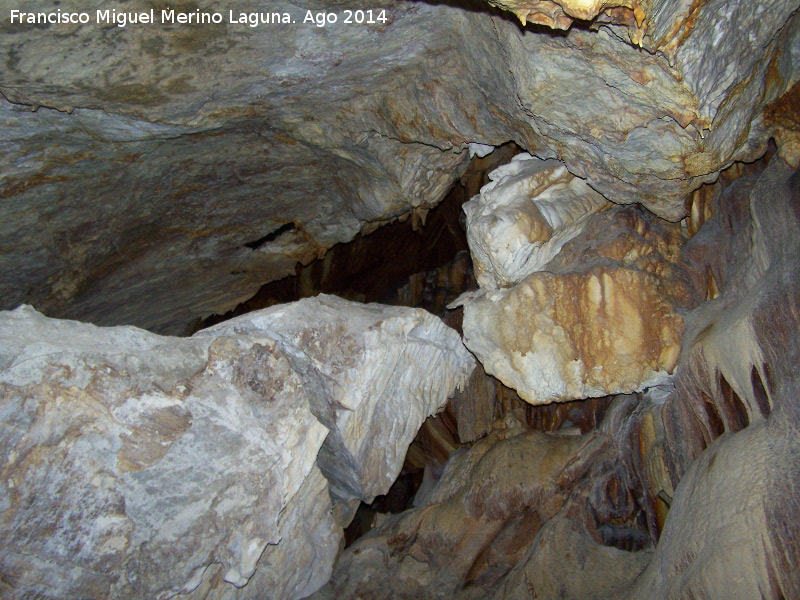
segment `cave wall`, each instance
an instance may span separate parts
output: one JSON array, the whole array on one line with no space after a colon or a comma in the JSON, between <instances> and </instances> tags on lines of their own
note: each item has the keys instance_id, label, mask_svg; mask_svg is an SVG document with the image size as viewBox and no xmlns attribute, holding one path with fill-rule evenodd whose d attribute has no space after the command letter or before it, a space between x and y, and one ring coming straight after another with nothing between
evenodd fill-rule
<instances>
[{"instance_id":1,"label":"cave wall","mask_svg":"<svg viewBox=\"0 0 800 600\"><path fill-rule=\"evenodd\" d=\"M434 483L420 488L412 509L396 515L377 515L372 529L342 552L330 581L311 597L319 600L341 598L575 599L638 599L795 598L800 592L800 512L796 483L799 477L797 376L798 370L798 247L800 177L776 155L740 172L737 180L716 186L706 221L683 246L680 260L709 296L684 313L685 328L680 359L673 376L642 393L617 395L580 407L597 425L578 429L557 416L561 406L577 421L581 411L566 404L550 405L530 427L512 414L494 422L477 442L453 451ZM467 393L478 391L474 379L486 376L477 370L468 383ZM571 331L603 326L586 319Z\"/></svg>"},{"instance_id":2,"label":"cave wall","mask_svg":"<svg viewBox=\"0 0 800 600\"><path fill-rule=\"evenodd\" d=\"M800 594L797 422L798 364L797 147L798 1L494 0L490 2L381 2L368 8L386 11L387 21L353 27L302 24L305 10L344 11L335 0L270 5L300 22L266 25L18 24L2 14L0 77L0 289L3 344L0 353L1 532L7 552L0 558L1 593L130 597L257 598L269 590L278 597L541 598L791 598ZM356 305L327 296L276 307L216 325L183 341L130 328L99 329L64 318L178 334L251 298L260 287L295 272L310 289L340 278L328 249L403 219L417 229L480 155L511 140L527 152L496 172L466 208L467 233L480 287L462 295L464 344L484 363L478 370L454 331L422 310ZM387 493L406 459L427 476L410 512L377 518L371 531L340 554L342 532L361 504ZM396 295L421 305L437 276L445 282L432 307L470 279L463 253L455 263L413 275ZM779 145L754 167L728 166L763 156L771 136ZM149 1L131 0L125 10L161 10ZM202 0L180 7L200 14L216 7ZM185 466L200 456L207 467L199 475ZM462 324L457 312L442 315L457 330ZM36 0L26 10L56 10ZM424 418L444 409L438 425ZM250 11L242 1L225 9ZM57 10L82 8L67 0Z\"/></svg>"},{"instance_id":3,"label":"cave wall","mask_svg":"<svg viewBox=\"0 0 800 600\"><path fill-rule=\"evenodd\" d=\"M302 21L306 10L342 11L336 2L276 3L269 10L289 13L298 23L259 26L163 24L154 4L139 0L125 4L126 12L155 9L157 23L118 25L92 22L87 25L10 23L10 13L2 15L3 59L0 63L0 109L3 113L0 230L3 309L27 302L50 315L108 324L130 323L165 333L182 333L193 319L225 312L252 295L261 285L291 273L297 262L307 263L337 243L350 240L366 226L436 204L466 167L472 143L496 145L512 140L536 155L562 158L569 169L614 202L640 202L659 215L676 221L684 215L684 196L733 160L752 159L762 152L768 134L759 111L795 81L795 1L759 2L755 11L742 2L656 3L634 10L642 36L632 45L629 26L618 25L613 4L593 22L579 21L567 32L534 24L522 27L512 14L478 3L380 3L369 8L386 11L386 23L318 27ZM216 6L204 0L175 8L211 13ZM53 11L49 3L39 0L25 4L28 11ZM83 8L70 0L57 6L62 13ZM245 2L232 2L225 10L249 12Z\"/></svg>"}]
</instances>

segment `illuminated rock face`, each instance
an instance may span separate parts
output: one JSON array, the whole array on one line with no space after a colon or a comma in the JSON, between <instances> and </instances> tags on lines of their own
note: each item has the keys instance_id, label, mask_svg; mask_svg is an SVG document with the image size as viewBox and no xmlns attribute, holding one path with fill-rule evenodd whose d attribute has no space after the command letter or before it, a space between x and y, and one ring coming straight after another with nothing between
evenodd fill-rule
<instances>
[{"instance_id":1,"label":"illuminated rock face","mask_svg":"<svg viewBox=\"0 0 800 600\"><path fill-rule=\"evenodd\" d=\"M800 0L490 0L518 17L457 2L377 2L382 18L362 25L303 23L307 6L278 1L269 8L297 19L297 24L44 24L0 23L0 309L28 304L53 317L142 326L159 333L183 333L196 318L221 313L357 233L400 217L419 221L476 157L512 140L526 151L467 206L470 241L482 290L463 298L465 342L487 369L533 404L646 389L645 397L618 396L600 430L578 437L573 428L550 435L521 429L526 409L507 414L501 431L480 399L494 399L485 380L456 409L471 421L463 436L478 443L452 457L442 478L411 513L386 519L338 560L337 574L319 598L370 597L673 600L762 597L771 600L800 597L800 481L798 183L777 160L761 178L743 181L712 210L696 205L685 237L677 222L687 213L687 196L729 164L759 158L773 135L786 162L800 164L795 84L800 78ZM52 598L299 599L327 581L355 505L387 490L419 425L470 372L472 361L454 334L420 311L359 307L325 297L239 319L185 340L48 319L26 307L0 315L0 595ZM314 10L345 13L341 0L313 0ZM150 11L151 0L129 0L126 11ZM27 11L53 11L50 1L29 0ZM219 8L213 0L196 0L196 14ZM84 10L78 0L61 0L58 11ZM253 10L242 0L225 5L234 14Z\"/></svg>"},{"instance_id":2,"label":"illuminated rock face","mask_svg":"<svg viewBox=\"0 0 800 600\"><path fill-rule=\"evenodd\" d=\"M50 316L86 320L100 324L133 324L163 333L182 333L195 318L225 312L252 295L264 283L286 275L368 226L430 207L439 201L465 168L470 155L512 140L536 156L561 159L568 170L613 202L640 203L672 221L683 217L686 194L733 160L757 158L768 136L760 111L797 79L794 51L797 2L716 0L705 2L572 1L514 3L538 24L537 14L552 13L555 27L599 14L593 28L572 27L566 35L549 35L491 11L464 10L450 3L378 3L386 19L349 26L341 3L321 1L312 9L337 13L339 24L323 27L304 22L308 7L281 1L269 9L290 14L297 24L230 24L227 12L253 12L247 2L229 2L220 25L161 23L117 25L97 24L36 26L2 21L5 43L0 54L0 196L0 296L5 310L27 302ZM221 8L210 0L193 3L194 13L211 13ZM151 11L151 2L128 1L125 12ZM53 11L50 3L39 0L26 3L27 11ZM58 11L86 10L77 0L63 0Z\"/></svg>"},{"instance_id":3,"label":"illuminated rock face","mask_svg":"<svg viewBox=\"0 0 800 600\"><path fill-rule=\"evenodd\" d=\"M553 160L541 160L526 154L519 154L509 164L499 168L489 175L493 181L482 188L481 193L463 206L467 221L467 232L476 277L481 287L487 289L512 286L533 272L541 270L561 249L564 244L581 233L589 215L611 205L605 198L593 190L582 180L571 175L563 164Z\"/></svg>"},{"instance_id":4,"label":"illuminated rock face","mask_svg":"<svg viewBox=\"0 0 800 600\"><path fill-rule=\"evenodd\" d=\"M522 158L509 165L465 207L477 278L483 289L464 295L464 341L488 371L534 404L632 392L665 382L678 361L684 322L677 309L695 301L691 287L683 283L679 261L682 240L680 228L635 207L610 207L599 196L556 164Z\"/></svg>"},{"instance_id":5,"label":"illuminated rock face","mask_svg":"<svg viewBox=\"0 0 800 600\"><path fill-rule=\"evenodd\" d=\"M342 553L330 582L312 597L316 600L347 598L407 598L473 600L486 597L502 600L566 599L675 600L762 597L775 600L800 596L800 501L795 484L800 476L800 370L800 248L796 240L800 217L800 177L778 158L760 175L742 178L715 198L715 215L682 250L683 260L701 272L714 271L716 297L685 313L685 349L672 381L641 394L615 396L597 429L583 435L566 428L546 434L517 427L497 429L469 448L452 454L437 484L418 497L412 510L379 518L374 529Z\"/></svg>"},{"instance_id":6,"label":"illuminated rock face","mask_svg":"<svg viewBox=\"0 0 800 600\"><path fill-rule=\"evenodd\" d=\"M466 305L464 322L465 343L479 358L487 371L518 391L521 397L534 404L601 396L639 390L665 382L677 363L683 324L674 307L661 296L658 279L650 274L633 270L609 268L593 270L587 273L558 276L547 273L534 274L510 290L490 292Z\"/></svg>"},{"instance_id":7,"label":"illuminated rock face","mask_svg":"<svg viewBox=\"0 0 800 600\"><path fill-rule=\"evenodd\" d=\"M408 445L424 419L444 406L448 396L467 380L474 363L455 333L425 311L354 304L334 298L322 297L250 315L188 339L162 337L130 327L104 329L80 323L47 319L28 307L0 314L3 347L0 351L0 472L0 572L5 592L42 597L143 598L302 598L314 591L328 580L354 496L368 500L387 491L399 471Z\"/></svg>"},{"instance_id":8,"label":"illuminated rock face","mask_svg":"<svg viewBox=\"0 0 800 600\"><path fill-rule=\"evenodd\" d=\"M356 499L370 503L376 495L385 494L399 473L408 447L425 419L439 411L456 388L462 388L474 366L474 360L465 349L456 332L424 310L376 305L361 305L330 296L321 296L252 313L199 332L195 337L230 335L268 335L276 337L289 348L297 348L319 375L317 402L312 408L317 417L330 431L317 463L331 482L331 493L335 500L346 503Z\"/></svg>"}]
</instances>

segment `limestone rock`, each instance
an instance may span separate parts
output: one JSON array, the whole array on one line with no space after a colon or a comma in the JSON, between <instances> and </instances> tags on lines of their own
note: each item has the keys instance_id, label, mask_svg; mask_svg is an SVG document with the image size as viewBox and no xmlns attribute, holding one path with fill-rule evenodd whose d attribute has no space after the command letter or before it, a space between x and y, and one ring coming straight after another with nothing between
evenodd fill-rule
<instances>
[{"instance_id":1,"label":"limestone rock","mask_svg":"<svg viewBox=\"0 0 800 600\"><path fill-rule=\"evenodd\" d=\"M800 259L796 236L800 220L798 179L781 160L775 158L764 173L739 180L718 199L717 215L705 224L693 241L694 256L706 258L700 266L716 272L720 295L687 315L685 347L675 380L677 390L667 399L664 412L668 466L677 490L653 561L631 592L632 597L687 598L745 597L790 598L800 594L800 553L798 549L800 510L794 483L800 475L798 432L800 425L798 371L800 356L797 332L800 327ZM716 248L716 253L704 255L696 246Z\"/></svg>"},{"instance_id":2,"label":"limestone rock","mask_svg":"<svg viewBox=\"0 0 800 600\"><path fill-rule=\"evenodd\" d=\"M210 564L218 564L230 590L247 583L267 545L281 542L279 517L294 502L304 502L296 495L311 472L328 430L313 417L303 379L273 345L235 337L182 340L163 338L131 328L101 329L74 322L48 320L26 307L2 315L3 357L3 546L2 572L18 593L39 594L43 597L164 598L196 588ZM318 518L328 519L321 545L338 534L322 503ZM332 558L325 563L303 566L308 575L324 577ZM272 374L272 385L256 386L261 370Z\"/></svg>"},{"instance_id":3,"label":"limestone rock","mask_svg":"<svg viewBox=\"0 0 800 600\"><path fill-rule=\"evenodd\" d=\"M0 576L12 594L43 597L166 598L177 595L193 598L301 598L327 581L343 534L334 519L330 496L341 497L343 489L366 497L387 490L402 463L405 449L424 418L444 405L454 386L465 381L473 364L456 333L422 310L362 306L331 298L319 298L239 319L229 326L184 339L162 337L129 327L105 329L75 322L47 319L26 306L0 315L0 396L2 477L0 481Z\"/></svg>"},{"instance_id":4,"label":"limestone rock","mask_svg":"<svg viewBox=\"0 0 800 600\"><path fill-rule=\"evenodd\" d=\"M798 122L798 106L800 102L800 86L794 85L788 92L766 107L764 113L765 124L770 130L776 141L781 158L796 169L800 164L800 122Z\"/></svg>"},{"instance_id":5,"label":"limestone rock","mask_svg":"<svg viewBox=\"0 0 800 600\"><path fill-rule=\"evenodd\" d=\"M581 233L589 215L610 205L606 199L569 173L563 164L553 160L542 161L525 153L514 157L512 162L493 171L489 176L492 181L481 189L480 195L465 203L463 208L467 221L467 233L476 277L480 286L486 290L512 286L532 273L541 270L560 250L564 244Z\"/></svg>"},{"instance_id":6,"label":"limestone rock","mask_svg":"<svg viewBox=\"0 0 800 600\"><path fill-rule=\"evenodd\" d=\"M443 324L441 320L420 309L374 305L359 305L331 296L321 296L275 307L234 319L198 333L196 337L226 335L266 335L277 338L288 353L299 354L318 373L320 390L312 404L312 411L330 431L320 453L318 464L330 481L333 498L344 503L357 499L369 503L378 495L385 494L398 476L408 447L425 419L443 408L454 390L465 386L475 362L463 346L457 333Z\"/></svg>"},{"instance_id":7,"label":"limestone rock","mask_svg":"<svg viewBox=\"0 0 800 600\"><path fill-rule=\"evenodd\" d=\"M637 599L741 598L760 597L775 599L795 597L800 591L798 540L800 508L794 483L800 474L798 455L798 369L800 350L797 334L800 296L796 236L798 224L798 181L778 159L762 175L743 179L724 193L717 216L707 222L692 241L696 245L720 248L726 239L727 249L708 256L720 283L720 296L688 313L685 348L675 380L676 388L663 402L663 429L659 433L658 414L648 409L639 413L636 435L628 437L640 446L621 452L638 463L638 480L646 482L643 499L661 487L671 505L654 552L648 556L622 555L611 558L605 548L598 548L575 521L554 520L542 527L542 545L529 554L529 562L511 572L495 598L571 598L615 597ZM618 404L602 428L616 438L631 422ZM650 562L638 576L615 581L620 563L637 572L644 566L643 557ZM676 487L666 480L667 469Z\"/></svg>"},{"instance_id":8,"label":"limestone rock","mask_svg":"<svg viewBox=\"0 0 800 600\"><path fill-rule=\"evenodd\" d=\"M638 25L641 25L645 14L642 4L639 0L485 0L490 4L511 12L517 15L523 25L531 23L564 30L569 29L575 19L591 21L604 13L600 21L629 25L634 32L638 32ZM642 35L631 34L632 39L639 41Z\"/></svg>"},{"instance_id":9,"label":"limestone rock","mask_svg":"<svg viewBox=\"0 0 800 600\"><path fill-rule=\"evenodd\" d=\"M584 524L570 515L563 513L542 525L538 542L508 576L493 596L493 600L530 600L534 598L545 600L606 600L610 598L625 598L631 584L652 558L652 550L632 552L599 544Z\"/></svg>"},{"instance_id":10,"label":"limestone rock","mask_svg":"<svg viewBox=\"0 0 800 600\"><path fill-rule=\"evenodd\" d=\"M402 514L382 516L374 529L343 552L331 581L313 597L318 600L337 598L405 598L475 600L482 598L624 598L632 582L645 569L653 555L650 539L642 527L639 501L648 475L629 464L629 452L639 452L639 415L646 411L636 396L615 397L600 431L574 436L571 432L547 433L516 428L495 430L472 446L452 453L437 484L415 503L415 508Z\"/></svg>"},{"instance_id":11,"label":"limestone rock","mask_svg":"<svg viewBox=\"0 0 800 600\"><path fill-rule=\"evenodd\" d=\"M586 234L565 244L561 252L545 265L546 270L532 273L511 288L486 291L465 298L464 342L479 359L487 371L517 391L528 403L536 404L635 391L665 382L678 361L683 325L678 308L693 301L692 287L683 284L677 264L681 240L679 227L658 220L639 209L618 207L590 217L584 228Z\"/></svg>"},{"instance_id":12,"label":"limestone rock","mask_svg":"<svg viewBox=\"0 0 800 600\"><path fill-rule=\"evenodd\" d=\"M673 390L651 391L649 401L628 407L629 399L616 399L600 429L616 440L625 470L643 484L636 502L647 511L648 524L662 528L655 552L615 553L594 541L585 523L564 511L541 528L538 545L508 574L494 598L566 598L576 600L590 598L671 599L740 597L791 598L800 592L798 544L800 507L794 483L800 474L798 456L798 336L798 248L795 238L799 220L797 176L790 180L788 167L777 159L763 175L742 179L723 194L716 216L705 224L686 249L688 254L703 258L702 247L716 248L702 267L714 268L721 294L686 315L687 338ZM661 520L655 495L671 503L666 519Z\"/></svg>"},{"instance_id":13,"label":"limestone rock","mask_svg":"<svg viewBox=\"0 0 800 600\"><path fill-rule=\"evenodd\" d=\"M496 380L487 375L479 363L462 391L458 390L450 402L457 424L458 439L463 443L474 442L491 431L494 419L495 401L497 390Z\"/></svg>"},{"instance_id":14,"label":"limestone rock","mask_svg":"<svg viewBox=\"0 0 800 600\"><path fill-rule=\"evenodd\" d=\"M663 387L613 399L598 430L584 436L551 435L514 429L494 431L467 450L453 453L439 481L414 510L383 519L374 530L343 553L331 581L313 597L321 599L364 597L547 600L673 600L763 597L770 600L797 597L800 592L800 508L796 483L800 477L798 378L800 359L800 259L795 237L800 221L800 178L777 158L762 175L743 179L724 193L716 215L705 223L684 251L685 260L700 260L703 247L716 248L700 266L714 269L720 295L686 313L687 334L678 372ZM684 440L696 455L680 453Z\"/></svg>"},{"instance_id":15,"label":"limestone rock","mask_svg":"<svg viewBox=\"0 0 800 600\"><path fill-rule=\"evenodd\" d=\"M469 11L451 3L378 3L372 10L386 12L386 20L360 26L341 23L346 17L338 0L315 0L312 6L289 2L270 3L269 10L287 14L298 23L251 26L224 22L217 25L95 23L41 26L2 20L4 44L0 64L0 161L0 236L2 309L28 302L52 317L76 318L102 324L133 324L164 333L184 333L193 320L232 309L265 283L284 276L367 227L437 203L464 170L470 153L513 140L536 156L561 159L569 171L614 202L639 203L672 220L683 218L685 196L733 160L757 158L769 136L760 111L796 80L797 0L654 1L530 2L529 21L540 8L563 28L562 19L598 17L590 26L553 37L489 12ZM86 11L78 0L63 0L57 9L44 0L30 0L24 8L29 12ZM322 28L304 22L307 10L337 12L339 25ZM221 8L210 0L198 0L193 14L211 14ZM238 0L225 5L235 15L254 12L248 3ZM151 10L149 1L126 2L125 13Z\"/></svg>"},{"instance_id":16,"label":"limestone rock","mask_svg":"<svg viewBox=\"0 0 800 600\"><path fill-rule=\"evenodd\" d=\"M611 448L607 436L594 434L580 438L546 434L517 428L492 432L469 449L452 454L438 484L422 506L398 515L387 516L376 528L345 551L339 560L333 579L312 598L319 599L368 597L373 598L484 598L524 556L545 522L556 514L567 502L570 491Z\"/></svg>"}]
</instances>

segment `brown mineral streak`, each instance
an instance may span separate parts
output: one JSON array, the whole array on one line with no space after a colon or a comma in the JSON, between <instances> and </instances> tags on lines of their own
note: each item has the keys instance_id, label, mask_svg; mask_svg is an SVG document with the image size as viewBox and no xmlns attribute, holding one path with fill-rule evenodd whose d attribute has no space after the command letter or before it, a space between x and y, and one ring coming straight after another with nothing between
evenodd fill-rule
<instances>
[{"instance_id":1,"label":"brown mineral streak","mask_svg":"<svg viewBox=\"0 0 800 600\"><path fill-rule=\"evenodd\" d=\"M563 353L583 362L583 383L592 386L619 386L632 390L636 388L646 369L672 371L677 361L682 325L680 317L672 314L668 307L661 301L656 279L647 273L622 269L600 268L588 274L571 274L560 277L547 273L535 273L510 295L508 305L518 314L514 322L517 327L504 329L504 345L509 352L524 355L535 350L539 317L532 319L523 318L530 310L530 306L545 305L548 319L563 336ZM570 381L573 375L565 369L572 363L562 360L564 381Z\"/></svg>"},{"instance_id":2,"label":"brown mineral streak","mask_svg":"<svg viewBox=\"0 0 800 600\"><path fill-rule=\"evenodd\" d=\"M708 0L694 0L684 15L679 15L669 32L660 40L655 45L655 50L660 50L672 56L689 36L693 30L701 9ZM683 30L680 36L677 34Z\"/></svg>"},{"instance_id":3,"label":"brown mineral streak","mask_svg":"<svg viewBox=\"0 0 800 600\"><path fill-rule=\"evenodd\" d=\"M117 456L117 466L120 472L138 471L146 468L157 462L163 458L173 443L178 439L191 427L192 419L191 413L179 406L159 408L147 415L143 415L143 421L140 427L133 428L130 433L121 435L122 447Z\"/></svg>"}]
</instances>

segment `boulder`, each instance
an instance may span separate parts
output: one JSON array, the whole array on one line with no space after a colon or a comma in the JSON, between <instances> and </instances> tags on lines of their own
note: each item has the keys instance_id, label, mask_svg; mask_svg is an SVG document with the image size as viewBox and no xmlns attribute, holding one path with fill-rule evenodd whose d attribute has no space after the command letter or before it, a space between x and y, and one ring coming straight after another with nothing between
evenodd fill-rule
<instances>
[{"instance_id":1,"label":"boulder","mask_svg":"<svg viewBox=\"0 0 800 600\"><path fill-rule=\"evenodd\" d=\"M386 492L400 469L408 445L426 416L442 408L455 387L465 382L474 364L455 333L423 310L357 305L328 296L256 313L189 338L166 338L130 327L109 328L44 318L28 306L0 314L0 396L2 477L0 481L0 578L7 592L21 597L164 598L302 598L328 580L343 535L332 504Z\"/></svg>"},{"instance_id":2,"label":"boulder","mask_svg":"<svg viewBox=\"0 0 800 600\"><path fill-rule=\"evenodd\" d=\"M536 404L632 392L666 382L678 361L683 325L680 309L697 302L696 292L679 265L681 238L680 228L636 207L615 207L586 217L582 235L569 241L541 267L511 287L502 289L484 289L461 297L464 308L464 342L479 359L486 371L517 391L524 400Z\"/></svg>"}]
</instances>

